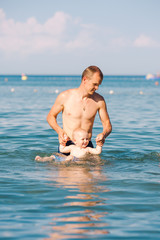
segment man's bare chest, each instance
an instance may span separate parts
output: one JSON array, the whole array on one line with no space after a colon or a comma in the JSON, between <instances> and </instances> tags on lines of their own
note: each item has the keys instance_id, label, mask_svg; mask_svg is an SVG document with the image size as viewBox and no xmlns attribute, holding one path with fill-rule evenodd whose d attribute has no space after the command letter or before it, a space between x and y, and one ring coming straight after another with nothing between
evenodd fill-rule
<instances>
[{"instance_id":1,"label":"man's bare chest","mask_svg":"<svg viewBox=\"0 0 160 240\"><path fill-rule=\"evenodd\" d=\"M68 99L64 106L64 114L74 118L82 118L91 119L96 115L98 108L98 104L94 101L90 99L87 101L83 101L72 99Z\"/></svg>"}]
</instances>

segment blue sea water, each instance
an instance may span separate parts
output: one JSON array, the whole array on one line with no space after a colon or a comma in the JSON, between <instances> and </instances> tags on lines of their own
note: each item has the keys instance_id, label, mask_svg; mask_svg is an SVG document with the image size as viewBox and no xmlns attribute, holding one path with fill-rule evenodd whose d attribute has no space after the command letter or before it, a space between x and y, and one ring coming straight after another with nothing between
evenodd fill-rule
<instances>
[{"instance_id":1,"label":"blue sea water","mask_svg":"<svg viewBox=\"0 0 160 240\"><path fill-rule=\"evenodd\" d=\"M59 162L42 163L34 161L35 155L46 156L57 152L58 141L57 134L51 129L46 121L46 117L57 96L60 92L69 88L78 87L81 80L81 76L28 76L27 81L22 81L20 76L11 76L0 75L0 82L0 213L0 239L28 240L33 239L39 240L64 239L106 239L149 240L160 239L160 117L159 105L160 101L160 85L156 86L153 80L147 81L144 76L105 76L103 82L98 91L105 98L113 127L113 131L106 141L102 153L99 158L92 157L83 162L63 165ZM101 123L97 115L93 130L93 141L94 145L96 135L102 131ZM61 114L58 118L58 124L62 125Z\"/></svg>"}]
</instances>

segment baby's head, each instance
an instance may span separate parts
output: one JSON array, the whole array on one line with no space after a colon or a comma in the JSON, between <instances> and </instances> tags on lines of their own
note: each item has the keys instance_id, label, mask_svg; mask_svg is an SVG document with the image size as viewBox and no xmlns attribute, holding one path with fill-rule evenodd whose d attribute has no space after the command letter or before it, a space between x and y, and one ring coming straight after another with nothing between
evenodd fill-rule
<instances>
[{"instance_id":1,"label":"baby's head","mask_svg":"<svg viewBox=\"0 0 160 240\"><path fill-rule=\"evenodd\" d=\"M79 128L73 131L73 140L76 145L82 148L88 147L87 146L89 142L88 132L83 129Z\"/></svg>"}]
</instances>

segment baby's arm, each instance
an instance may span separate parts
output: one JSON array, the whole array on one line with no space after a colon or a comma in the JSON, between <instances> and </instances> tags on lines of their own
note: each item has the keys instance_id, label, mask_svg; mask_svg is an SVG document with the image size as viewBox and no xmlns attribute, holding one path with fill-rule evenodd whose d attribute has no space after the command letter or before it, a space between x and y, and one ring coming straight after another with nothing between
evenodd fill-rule
<instances>
[{"instance_id":1,"label":"baby's arm","mask_svg":"<svg viewBox=\"0 0 160 240\"><path fill-rule=\"evenodd\" d=\"M60 146L60 152L63 153L71 153L71 151L74 146L74 145L65 146L61 145ZM64 162L70 161L74 159L74 156L70 155L68 156L66 156Z\"/></svg>"},{"instance_id":2,"label":"baby's arm","mask_svg":"<svg viewBox=\"0 0 160 240\"><path fill-rule=\"evenodd\" d=\"M71 146L73 145L65 146L64 146L60 144L60 152L63 153L70 153L71 151Z\"/></svg>"},{"instance_id":3,"label":"baby's arm","mask_svg":"<svg viewBox=\"0 0 160 240\"><path fill-rule=\"evenodd\" d=\"M89 148L87 148L89 153L94 154L98 154L99 155L102 151L102 147L97 145L96 148L87 147Z\"/></svg>"}]
</instances>

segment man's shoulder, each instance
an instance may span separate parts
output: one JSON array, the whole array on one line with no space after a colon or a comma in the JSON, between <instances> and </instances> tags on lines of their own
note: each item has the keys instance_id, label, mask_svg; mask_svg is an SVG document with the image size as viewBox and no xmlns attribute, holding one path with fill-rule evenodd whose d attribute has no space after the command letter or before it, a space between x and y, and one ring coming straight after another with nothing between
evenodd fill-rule
<instances>
[{"instance_id":1,"label":"man's shoulder","mask_svg":"<svg viewBox=\"0 0 160 240\"><path fill-rule=\"evenodd\" d=\"M69 89L67 90L66 90L60 93L59 96L63 98L64 96L65 98L69 96L75 92L75 89Z\"/></svg>"},{"instance_id":2,"label":"man's shoulder","mask_svg":"<svg viewBox=\"0 0 160 240\"><path fill-rule=\"evenodd\" d=\"M103 96L96 92L93 94L93 99L97 101L104 101L104 100Z\"/></svg>"}]
</instances>

